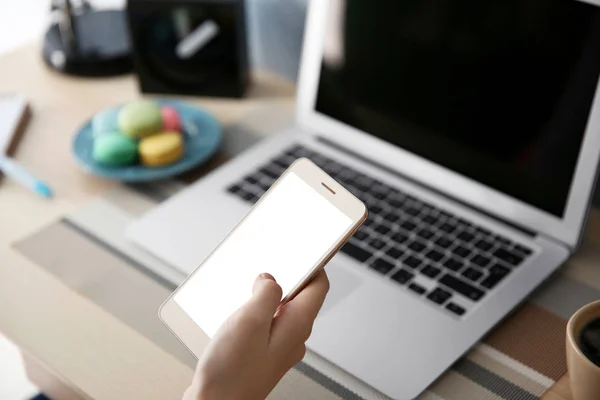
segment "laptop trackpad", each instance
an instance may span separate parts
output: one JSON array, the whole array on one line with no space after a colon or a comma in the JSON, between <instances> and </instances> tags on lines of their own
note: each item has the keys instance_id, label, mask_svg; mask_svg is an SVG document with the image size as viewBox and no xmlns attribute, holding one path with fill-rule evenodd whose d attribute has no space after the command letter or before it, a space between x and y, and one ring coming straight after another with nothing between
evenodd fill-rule
<instances>
[{"instance_id":1,"label":"laptop trackpad","mask_svg":"<svg viewBox=\"0 0 600 400\"><path fill-rule=\"evenodd\" d=\"M330 282L330 289L328 293L324 304L319 314L319 318L324 315L338 303L354 291L364 282L364 278L347 270L346 269L332 262L325 268Z\"/></svg>"}]
</instances>

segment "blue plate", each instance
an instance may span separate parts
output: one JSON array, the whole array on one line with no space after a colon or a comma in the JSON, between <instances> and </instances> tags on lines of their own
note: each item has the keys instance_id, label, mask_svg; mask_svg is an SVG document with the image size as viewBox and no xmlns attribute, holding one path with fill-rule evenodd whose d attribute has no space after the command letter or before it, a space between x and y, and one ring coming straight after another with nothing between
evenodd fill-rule
<instances>
[{"instance_id":1,"label":"blue plate","mask_svg":"<svg viewBox=\"0 0 600 400\"><path fill-rule=\"evenodd\" d=\"M221 127L215 118L206 112L199 109L180 102L165 100L157 100L158 104L171 106L179 112L182 123L185 143L185 154L178 162L164 167L147 167L140 164L128 166L107 166L95 162L92 156L94 134L92 130L91 120L84 124L77 133L73 142L73 153L78 162L86 172L107 178L127 182L140 182L166 179L181 174L206 162L218 149L222 139Z\"/></svg>"}]
</instances>

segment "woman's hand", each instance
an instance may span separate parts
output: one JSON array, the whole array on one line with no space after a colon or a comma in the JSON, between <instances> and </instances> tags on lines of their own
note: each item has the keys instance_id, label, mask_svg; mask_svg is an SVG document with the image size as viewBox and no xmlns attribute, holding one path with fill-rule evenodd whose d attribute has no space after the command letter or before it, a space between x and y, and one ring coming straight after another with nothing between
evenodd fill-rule
<instances>
[{"instance_id":1,"label":"woman's hand","mask_svg":"<svg viewBox=\"0 0 600 400\"><path fill-rule=\"evenodd\" d=\"M296 297L277 311L282 297L282 290L270 274L261 274L254 283L252 298L223 324L212 340L198 364L192 384L184 396L184 400L236 400L240 399L259 400L265 399L286 372L303 358L306 350L305 342L310 336L314 321L323 303L329 288L329 282L325 272L321 271Z\"/></svg>"}]
</instances>

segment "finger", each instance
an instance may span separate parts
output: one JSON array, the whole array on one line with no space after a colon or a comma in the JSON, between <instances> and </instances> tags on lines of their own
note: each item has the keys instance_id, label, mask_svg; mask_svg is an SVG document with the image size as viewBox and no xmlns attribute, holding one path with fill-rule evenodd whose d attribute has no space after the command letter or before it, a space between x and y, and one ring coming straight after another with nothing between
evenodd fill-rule
<instances>
[{"instance_id":1,"label":"finger","mask_svg":"<svg viewBox=\"0 0 600 400\"><path fill-rule=\"evenodd\" d=\"M325 272L321 270L314 279L293 299L282 308L274 320L271 330L271 343L274 348L285 348L307 340L310 335L316 317L322 306L329 288L329 281Z\"/></svg>"},{"instance_id":2,"label":"finger","mask_svg":"<svg viewBox=\"0 0 600 400\"><path fill-rule=\"evenodd\" d=\"M271 320L280 304L282 297L282 290L273 277L269 274L264 273L258 276L253 285L253 296L243 308L245 313L249 313L261 320Z\"/></svg>"},{"instance_id":3,"label":"finger","mask_svg":"<svg viewBox=\"0 0 600 400\"><path fill-rule=\"evenodd\" d=\"M290 303L294 303L293 309L297 312L301 313L307 317L312 321L316 318L323 304L330 287L329 279L325 271L321 270L315 277Z\"/></svg>"}]
</instances>

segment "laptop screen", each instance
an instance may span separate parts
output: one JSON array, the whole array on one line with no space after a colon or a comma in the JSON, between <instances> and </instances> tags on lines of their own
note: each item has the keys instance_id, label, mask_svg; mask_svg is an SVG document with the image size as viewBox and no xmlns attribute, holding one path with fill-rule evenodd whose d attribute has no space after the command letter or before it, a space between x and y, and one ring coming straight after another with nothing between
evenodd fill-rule
<instances>
[{"instance_id":1,"label":"laptop screen","mask_svg":"<svg viewBox=\"0 0 600 400\"><path fill-rule=\"evenodd\" d=\"M600 7L573 0L404 0L394 1L372 0L331 0L324 54L316 104L317 111L382 139L490 187L557 216L563 216L600 72Z\"/></svg>"}]
</instances>

